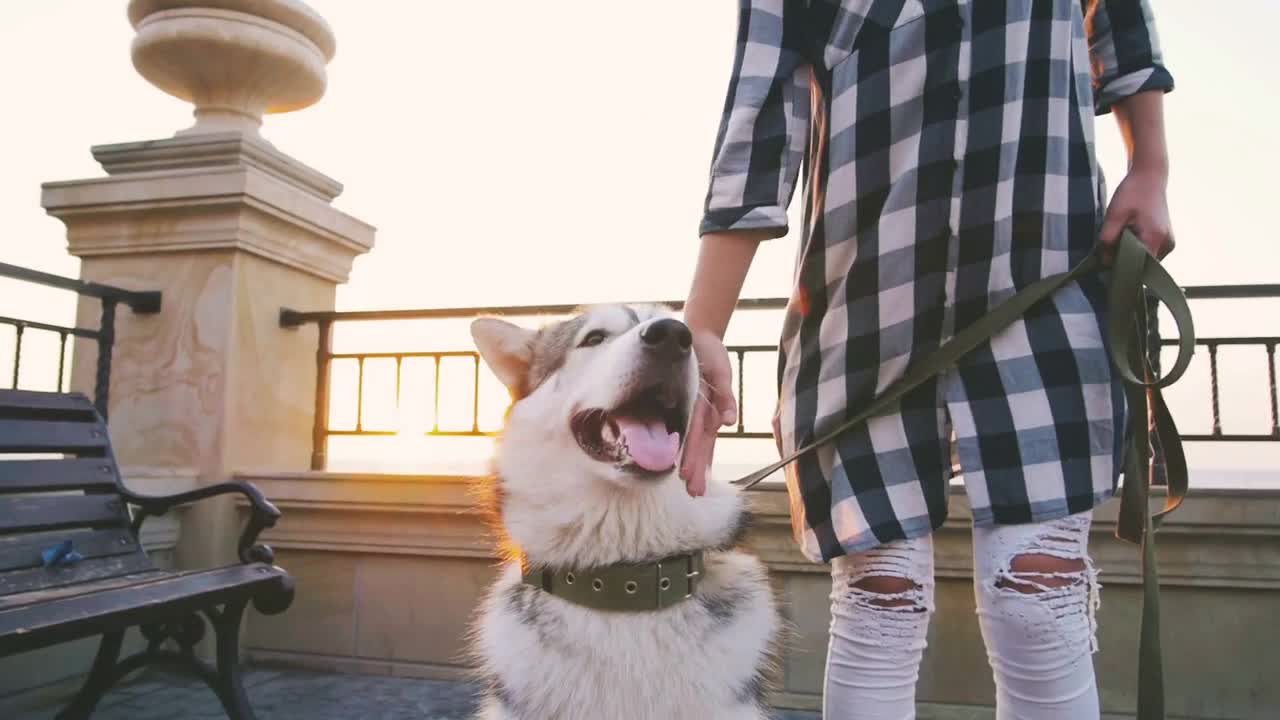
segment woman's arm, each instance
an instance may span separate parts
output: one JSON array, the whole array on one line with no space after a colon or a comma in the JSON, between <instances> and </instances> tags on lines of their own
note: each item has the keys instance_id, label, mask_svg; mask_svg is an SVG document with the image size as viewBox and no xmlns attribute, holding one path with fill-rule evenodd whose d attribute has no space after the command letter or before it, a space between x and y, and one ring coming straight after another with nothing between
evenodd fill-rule
<instances>
[{"instance_id":1,"label":"woman's arm","mask_svg":"<svg viewBox=\"0 0 1280 720\"><path fill-rule=\"evenodd\" d=\"M693 333L693 350L698 362L702 384L693 411L681 463L680 474L692 496L700 496L705 490L705 475L713 457L715 441L720 426L737 422L737 405L732 388L732 377L729 355L723 343L723 338L759 242L767 235L762 231L742 230L710 233L703 236L698 260L685 308L685 320Z\"/></svg>"},{"instance_id":2,"label":"woman's arm","mask_svg":"<svg viewBox=\"0 0 1280 720\"><path fill-rule=\"evenodd\" d=\"M713 151L703 215L698 231L703 241L688 298L685 321L722 338L759 241L785 236L788 231L787 208L794 194L809 132L811 70L804 41L807 4L804 0L739 0L738 28L732 71Z\"/></svg>"},{"instance_id":3,"label":"woman's arm","mask_svg":"<svg viewBox=\"0 0 1280 720\"><path fill-rule=\"evenodd\" d=\"M1119 185L1109 203L1099 240L1108 251L1126 226L1131 227L1154 255L1162 257L1172 251L1174 244L1166 195L1169 167L1163 119L1163 95L1173 90L1173 78L1165 66L1150 0L1088 0L1085 16L1093 74L1095 109L1098 114L1114 113L1128 150L1129 164L1127 175Z\"/></svg>"},{"instance_id":4,"label":"woman's arm","mask_svg":"<svg viewBox=\"0 0 1280 720\"><path fill-rule=\"evenodd\" d=\"M739 0L738 30L734 61L722 116L713 151L708 190L699 231L702 244L686 304L685 319L692 331L702 382L685 441L680 472L691 495L702 495L719 427L736 422L737 410L732 387L729 357L722 340L759 242L787 234L787 208L793 195L808 136L810 77L803 40L806 4L803 0Z\"/></svg>"},{"instance_id":5,"label":"woman's arm","mask_svg":"<svg viewBox=\"0 0 1280 720\"><path fill-rule=\"evenodd\" d=\"M1114 113L1128 151L1129 169L1108 205L1099 240L1109 250L1125 227L1131 227L1153 255L1161 259L1174 249L1175 244L1166 194L1169 174L1169 162L1163 122L1163 92L1146 91L1115 102Z\"/></svg>"},{"instance_id":6,"label":"woman's arm","mask_svg":"<svg viewBox=\"0 0 1280 720\"><path fill-rule=\"evenodd\" d=\"M684 312L686 322L694 332L707 332L722 340L759 243L766 238L765 232L753 230L711 232L702 237L700 250Z\"/></svg>"}]
</instances>

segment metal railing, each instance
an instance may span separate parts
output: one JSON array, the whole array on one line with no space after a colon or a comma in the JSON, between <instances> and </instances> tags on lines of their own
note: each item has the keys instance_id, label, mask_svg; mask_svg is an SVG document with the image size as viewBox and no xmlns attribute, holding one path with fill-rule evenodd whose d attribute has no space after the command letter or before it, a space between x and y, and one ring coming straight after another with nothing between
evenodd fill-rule
<instances>
[{"instance_id":1,"label":"metal railing","mask_svg":"<svg viewBox=\"0 0 1280 720\"><path fill-rule=\"evenodd\" d=\"M1280 396L1277 392L1276 348L1280 343L1280 336L1239 336L1235 337L1197 337L1195 346L1207 348L1209 361L1211 428L1209 433L1182 433L1183 441L1208 441L1239 442L1280 441ZM1271 427L1268 433L1222 433L1219 384L1218 349L1224 346L1244 346L1262 348L1266 353ZM1252 285L1227 285L1195 286L1183 288L1188 300L1215 300L1280 299L1280 284L1256 284ZM1175 345L1177 340L1165 339L1160 344L1167 346Z\"/></svg>"},{"instance_id":2,"label":"metal railing","mask_svg":"<svg viewBox=\"0 0 1280 720\"><path fill-rule=\"evenodd\" d=\"M96 342L98 347L94 391L94 404L105 420L108 413L112 359L115 340L115 309L120 304L124 304L137 314L152 314L160 311L162 294L158 291L133 291L97 283L64 277L0 262L0 276L40 285L74 292L81 296L97 298L101 301L100 325L97 329L58 325L4 316L0 316L0 324L15 328L15 345L11 387L17 389L19 384L24 336L28 330L55 333L59 336L59 356L56 388L61 391L64 383L67 354L67 340L72 337L88 339Z\"/></svg>"},{"instance_id":3,"label":"metal railing","mask_svg":"<svg viewBox=\"0 0 1280 720\"><path fill-rule=\"evenodd\" d=\"M469 319L482 316L528 317L569 315L578 305L528 305L408 310L300 312L282 308L279 325L288 329L314 323L318 330L315 411L311 468L318 471L326 467L328 439L337 436L391 436L399 433L392 429L370 429L364 426L365 362L380 359L395 360L395 407L401 407L401 375L405 360L422 359L434 362L433 425L425 436L480 437L496 435L497 430L480 427L481 358L473 349L412 352L333 352L333 330L336 323L349 322ZM1209 355L1210 407L1213 421L1210 433L1183 433L1185 441L1245 442L1280 441L1280 398L1277 394L1275 355L1280 336L1198 337L1196 345L1207 349ZM1224 346L1250 346L1265 351L1267 357L1271 422L1269 431L1253 433L1222 433L1217 349ZM441 362L452 357L471 359L472 415L470 428L442 429L439 418ZM332 429L329 424L333 362L355 361L357 369L354 428ZM739 405L738 426L721 432L719 437L749 439L773 438L771 430L749 430L745 421L744 367L748 356L777 353L777 345L729 345L728 350L736 362L736 399ZM1280 284L1195 286L1183 288L1189 300L1258 299L1280 299ZM744 299L738 303L738 310L784 310L788 302L785 298ZM1177 341L1159 338L1158 323L1149 323L1155 345L1171 346ZM678 311L683 308L682 301L660 303ZM1158 370L1160 357L1152 357L1152 363Z\"/></svg>"}]
</instances>

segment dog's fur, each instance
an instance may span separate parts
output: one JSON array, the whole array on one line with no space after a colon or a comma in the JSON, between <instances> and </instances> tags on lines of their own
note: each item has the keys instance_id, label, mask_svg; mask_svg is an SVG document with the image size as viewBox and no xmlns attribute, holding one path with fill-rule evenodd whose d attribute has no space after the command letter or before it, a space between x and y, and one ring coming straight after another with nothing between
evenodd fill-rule
<instances>
[{"instance_id":1,"label":"dog's fur","mask_svg":"<svg viewBox=\"0 0 1280 720\"><path fill-rule=\"evenodd\" d=\"M569 320L533 331L489 317L473 322L472 334L482 358L514 396L495 457L493 492L496 524L510 555L484 600L472 632L472 652L487 689L479 713L484 720L675 720L756 720L768 716L764 698L772 669L780 622L763 563L735 548L748 522L743 500L732 485L709 482L705 496L690 498L677 472L645 473L619 462L595 459L581 448L570 421L581 408L615 408L640 385L658 380L680 391L686 411L698 390L697 363L691 352L679 359L656 361L644 349L640 334L649 324L670 315L664 308L614 305L590 309ZM705 572L693 597L662 610L639 612L598 611L577 605L522 582L520 560L551 569L589 568L623 561L640 562L698 549L705 550Z\"/></svg>"}]
</instances>

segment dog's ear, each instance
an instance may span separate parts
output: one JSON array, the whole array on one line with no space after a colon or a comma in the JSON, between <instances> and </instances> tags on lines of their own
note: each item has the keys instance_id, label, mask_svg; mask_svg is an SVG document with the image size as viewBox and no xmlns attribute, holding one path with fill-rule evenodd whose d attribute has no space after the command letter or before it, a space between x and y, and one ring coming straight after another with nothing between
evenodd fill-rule
<instances>
[{"instance_id":1,"label":"dog's ear","mask_svg":"<svg viewBox=\"0 0 1280 720\"><path fill-rule=\"evenodd\" d=\"M520 387L527 374L531 362L535 332L496 318L478 318L471 323L470 329L473 340L481 357L502 383L513 392Z\"/></svg>"}]
</instances>

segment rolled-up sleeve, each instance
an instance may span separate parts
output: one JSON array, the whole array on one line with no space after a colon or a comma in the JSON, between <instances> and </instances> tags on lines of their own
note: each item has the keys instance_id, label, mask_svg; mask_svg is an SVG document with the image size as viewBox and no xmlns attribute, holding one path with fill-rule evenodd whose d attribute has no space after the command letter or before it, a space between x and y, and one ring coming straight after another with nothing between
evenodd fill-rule
<instances>
[{"instance_id":1,"label":"rolled-up sleeve","mask_svg":"<svg viewBox=\"0 0 1280 720\"><path fill-rule=\"evenodd\" d=\"M739 0L739 22L734 62L721 121L714 147L707 194L699 234L729 230L769 230L768 237L781 237L787 233L787 209L793 195L807 143L810 106L810 68L805 58L803 34L803 3L799 0Z\"/></svg>"},{"instance_id":2,"label":"rolled-up sleeve","mask_svg":"<svg viewBox=\"0 0 1280 720\"><path fill-rule=\"evenodd\" d=\"M1095 110L1099 116L1110 112L1116 103L1138 93L1155 90L1169 93L1174 87L1173 77L1164 64L1154 17L1148 0L1087 0L1086 22L1092 70Z\"/></svg>"}]
</instances>

